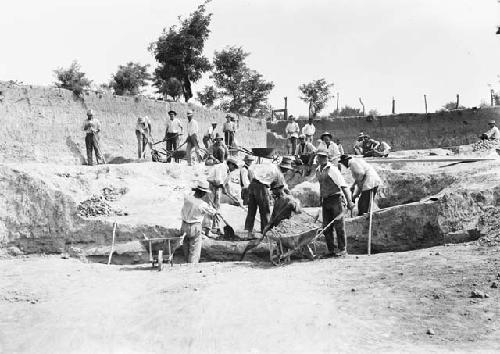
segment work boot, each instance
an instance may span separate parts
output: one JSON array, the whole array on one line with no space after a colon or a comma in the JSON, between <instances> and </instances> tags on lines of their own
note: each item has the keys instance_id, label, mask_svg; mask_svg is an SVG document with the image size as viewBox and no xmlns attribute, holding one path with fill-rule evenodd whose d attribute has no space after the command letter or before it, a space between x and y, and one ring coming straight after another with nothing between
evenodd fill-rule
<instances>
[{"instance_id":1,"label":"work boot","mask_svg":"<svg viewBox=\"0 0 500 354\"><path fill-rule=\"evenodd\" d=\"M345 258L347 255L348 254L346 250L342 250L344 251L335 252L333 256L336 258Z\"/></svg>"}]
</instances>

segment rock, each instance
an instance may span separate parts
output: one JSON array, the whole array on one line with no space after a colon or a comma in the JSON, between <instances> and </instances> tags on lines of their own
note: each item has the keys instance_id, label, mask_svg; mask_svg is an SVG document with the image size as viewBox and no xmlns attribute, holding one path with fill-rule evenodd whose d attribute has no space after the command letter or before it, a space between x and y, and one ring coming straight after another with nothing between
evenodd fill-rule
<instances>
[{"instance_id":1,"label":"rock","mask_svg":"<svg viewBox=\"0 0 500 354\"><path fill-rule=\"evenodd\" d=\"M351 291L354 292L357 290L354 288L352 288Z\"/></svg>"},{"instance_id":2,"label":"rock","mask_svg":"<svg viewBox=\"0 0 500 354\"><path fill-rule=\"evenodd\" d=\"M435 255L440 255L440 252L436 252Z\"/></svg>"},{"instance_id":3,"label":"rock","mask_svg":"<svg viewBox=\"0 0 500 354\"><path fill-rule=\"evenodd\" d=\"M498 283L496 282L492 282L491 287L492 288L498 288Z\"/></svg>"},{"instance_id":4,"label":"rock","mask_svg":"<svg viewBox=\"0 0 500 354\"><path fill-rule=\"evenodd\" d=\"M11 246L7 248L7 253L12 256L19 256L24 254L18 247L14 246Z\"/></svg>"},{"instance_id":5,"label":"rock","mask_svg":"<svg viewBox=\"0 0 500 354\"><path fill-rule=\"evenodd\" d=\"M435 335L435 333L433 329L432 328L428 328L426 333L429 335Z\"/></svg>"},{"instance_id":6,"label":"rock","mask_svg":"<svg viewBox=\"0 0 500 354\"><path fill-rule=\"evenodd\" d=\"M490 296L486 293L482 291L475 289L471 292L471 298L486 298Z\"/></svg>"}]
</instances>

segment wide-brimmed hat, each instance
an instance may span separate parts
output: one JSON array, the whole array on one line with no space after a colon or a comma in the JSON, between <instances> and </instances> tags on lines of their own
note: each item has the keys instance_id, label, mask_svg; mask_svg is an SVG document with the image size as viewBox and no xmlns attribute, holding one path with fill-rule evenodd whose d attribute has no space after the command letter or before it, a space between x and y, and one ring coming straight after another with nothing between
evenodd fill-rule
<instances>
[{"instance_id":1,"label":"wide-brimmed hat","mask_svg":"<svg viewBox=\"0 0 500 354\"><path fill-rule=\"evenodd\" d=\"M255 157L252 155L247 154L244 158L244 161L255 161Z\"/></svg>"},{"instance_id":2,"label":"wide-brimmed hat","mask_svg":"<svg viewBox=\"0 0 500 354\"><path fill-rule=\"evenodd\" d=\"M496 124L496 121L495 120L491 120L487 123L490 124Z\"/></svg>"},{"instance_id":3,"label":"wide-brimmed hat","mask_svg":"<svg viewBox=\"0 0 500 354\"><path fill-rule=\"evenodd\" d=\"M211 125L217 125L217 121L213 121L212 120Z\"/></svg>"},{"instance_id":4,"label":"wide-brimmed hat","mask_svg":"<svg viewBox=\"0 0 500 354\"><path fill-rule=\"evenodd\" d=\"M341 155L339 162L343 164L343 165L347 167L348 163L349 160L353 158L352 157L346 154L342 154L344 155Z\"/></svg>"},{"instance_id":5,"label":"wide-brimmed hat","mask_svg":"<svg viewBox=\"0 0 500 354\"><path fill-rule=\"evenodd\" d=\"M94 114L94 113L93 109L88 109L87 112L87 116L93 116Z\"/></svg>"},{"instance_id":6,"label":"wide-brimmed hat","mask_svg":"<svg viewBox=\"0 0 500 354\"><path fill-rule=\"evenodd\" d=\"M272 190L280 188L283 188L284 186L282 182L280 181L273 181L270 186L271 191Z\"/></svg>"},{"instance_id":7,"label":"wide-brimmed hat","mask_svg":"<svg viewBox=\"0 0 500 354\"><path fill-rule=\"evenodd\" d=\"M169 110L171 111L168 111L168 115L172 114L176 116L177 114L177 112L173 110Z\"/></svg>"},{"instance_id":8,"label":"wide-brimmed hat","mask_svg":"<svg viewBox=\"0 0 500 354\"><path fill-rule=\"evenodd\" d=\"M325 149L321 148L317 150L316 153L317 156L327 156L328 158L329 154L328 151Z\"/></svg>"},{"instance_id":9,"label":"wide-brimmed hat","mask_svg":"<svg viewBox=\"0 0 500 354\"><path fill-rule=\"evenodd\" d=\"M329 139L333 139L333 137L331 133L327 132L323 132L320 137L322 139L324 138L322 137L328 136L331 138Z\"/></svg>"},{"instance_id":10,"label":"wide-brimmed hat","mask_svg":"<svg viewBox=\"0 0 500 354\"><path fill-rule=\"evenodd\" d=\"M294 168L292 166L292 159L290 157L284 156L281 161L279 165L280 168L284 168L286 169L293 170Z\"/></svg>"},{"instance_id":11,"label":"wide-brimmed hat","mask_svg":"<svg viewBox=\"0 0 500 354\"><path fill-rule=\"evenodd\" d=\"M192 110L188 110L187 112L187 116L192 116L193 115L193 111Z\"/></svg>"},{"instance_id":12,"label":"wide-brimmed hat","mask_svg":"<svg viewBox=\"0 0 500 354\"><path fill-rule=\"evenodd\" d=\"M195 187L191 189L195 191L198 190L205 192L209 192L210 190L208 181L204 180L200 180Z\"/></svg>"},{"instance_id":13,"label":"wide-brimmed hat","mask_svg":"<svg viewBox=\"0 0 500 354\"><path fill-rule=\"evenodd\" d=\"M224 139L218 131L215 136L215 140L222 140Z\"/></svg>"},{"instance_id":14,"label":"wide-brimmed hat","mask_svg":"<svg viewBox=\"0 0 500 354\"><path fill-rule=\"evenodd\" d=\"M137 123L145 123L146 119L145 117L141 116L139 116L137 121L139 122Z\"/></svg>"},{"instance_id":15,"label":"wide-brimmed hat","mask_svg":"<svg viewBox=\"0 0 500 354\"><path fill-rule=\"evenodd\" d=\"M238 166L238 161L233 157L229 157L226 162L227 164L231 163L235 165L237 168Z\"/></svg>"},{"instance_id":16,"label":"wide-brimmed hat","mask_svg":"<svg viewBox=\"0 0 500 354\"><path fill-rule=\"evenodd\" d=\"M298 138L301 139L305 139L306 138L305 134L300 134Z\"/></svg>"},{"instance_id":17,"label":"wide-brimmed hat","mask_svg":"<svg viewBox=\"0 0 500 354\"><path fill-rule=\"evenodd\" d=\"M226 114L225 118L233 119L231 118L233 118L231 114Z\"/></svg>"},{"instance_id":18,"label":"wide-brimmed hat","mask_svg":"<svg viewBox=\"0 0 500 354\"><path fill-rule=\"evenodd\" d=\"M293 115L289 115L288 119L291 120L296 120L296 119Z\"/></svg>"}]
</instances>

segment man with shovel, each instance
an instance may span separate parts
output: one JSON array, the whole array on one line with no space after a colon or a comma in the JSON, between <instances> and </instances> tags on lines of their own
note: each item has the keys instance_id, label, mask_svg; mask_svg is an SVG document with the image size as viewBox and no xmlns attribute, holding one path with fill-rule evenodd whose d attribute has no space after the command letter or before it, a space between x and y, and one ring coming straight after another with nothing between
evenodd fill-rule
<instances>
[{"instance_id":1,"label":"man with shovel","mask_svg":"<svg viewBox=\"0 0 500 354\"><path fill-rule=\"evenodd\" d=\"M177 113L173 110L168 111L169 119L167 122L167 125L164 139L163 139L166 143L166 150L172 152L178 148L178 144L179 136L182 135L183 129L180 121L177 117L176 119ZM171 162L171 157L167 158L167 162ZM175 158L175 162L179 162L179 160Z\"/></svg>"},{"instance_id":2,"label":"man with shovel","mask_svg":"<svg viewBox=\"0 0 500 354\"><path fill-rule=\"evenodd\" d=\"M320 185L320 199L322 207L323 223L323 228L326 228L330 222L345 212L344 204L346 201L348 209L352 210L354 206L352 200L350 191L343 177L338 169L329 162L329 152L324 149L318 149L316 154L319 165L316 171L316 175ZM334 243L333 230L329 226L324 232L325 238L327 245L328 251L327 257L344 257L347 255L346 244L345 223L343 215L332 223L337 236L338 252L334 252ZM345 202L342 197L345 196Z\"/></svg>"},{"instance_id":3,"label":"man with shovel","mask_svg":"<svg viewBox=\"0 0 500 354\"><path fill-rule=\"evenodd\" d=\"M142 116L138 118L135 131L138 142L138 159L145 158L145 149L148 143L151 149L153 143L151 142L152 138L151 133L152 129L151 126L151 122L147 116Z\"/></svg>"}]
</instances>

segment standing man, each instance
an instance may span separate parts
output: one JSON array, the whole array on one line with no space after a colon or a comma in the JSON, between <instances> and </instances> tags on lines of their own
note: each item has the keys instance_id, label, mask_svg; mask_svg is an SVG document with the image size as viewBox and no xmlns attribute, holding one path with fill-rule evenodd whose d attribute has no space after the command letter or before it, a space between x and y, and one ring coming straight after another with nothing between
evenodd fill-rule
<instances>
[{"instance_id":1,"label":"standing man","mask_svg":"<svg viewBox=\"0 0 500 354\"><path fill-rule=\"evenodd\" d=\"M198 138L199 130L197 121L193 119L193 111L188 109L187 113L187 117L188 121L187 126L187 137L186 141L187 145L186 150L188 165L191 166L192 164L192 159L191 152L193 147L197 156L198 163L201 160L199 151L199 147Z\"/></svg>"},{"instance_id":2,"label":"standing man","mask_svg":"<svg viewBox=\"0 0 500 354\"><path fill-rule=\"evenodd\" d=\"M289 147L288 153L289 155L293 155L295 153L296 149L297 141L300 130L299 126L294 116L290 114L289 118L289 122L286 127L286 133L289 144L290 149Z\"/></svg>"},{"instance_id":3,"label":"standing man","mask_svg":"<svg viewBox=\"0 0 500 354\"><path fill-rule=\"evenodd\" d=\"M241 197L241 174L239 169L238 162L234 157L229 157L226 162L229 171L226 178L223 191L228 196L231 205L235 205L238 206L242 205L240 197Z\"/></svg>"},{"instance_id":4,"label":"standing man","mask_svg":"<svg viewBox=\"0 0 500 354\"><path fill-rule=\"evenodd\" d=\"M338 252L334 253L334 242L333 231L331 225L324 233L329 253L326 256L342 257L347 255L346 244L345 223L343 214L344 210L344 197L347 203L347 207L352 210L354 206L351 195L346 183L339 170L329 162L329 152L323 149L319 149L316 153L319 165L316 171L316 175L320 185L320 198L322 207L323 221L323 228L327 227L334 219L333 226L337 236Z\"/></svg>"},{"instance_id":5,"label":"standing man","mask_svg":"<svg viewBox=\"0 0 500 354\"><path fill-rule=\"evenodd\" d=\"M241 198L243 201L243 205L248 205L248 189L250 184L249 169L253 163L255 159L253 155L249 155L247 154L244 159L244 165L240 170L240 177L242 189L241 190Z\"/></svg>"},{"instance_id":6,"label":"standing man","mask_svg":"<svg viewBox=\"0 0 500 354\"><path fill-rule=\"evenodd\" d=\"M97 164L102 163L104 165L105 161L101 153L99 142L100 122L94 117L94 113L92 109L87 110L87 121L85 122L83 130L85 131L86 135L85 140L87 155L87 163L89 166L93 166L93 153L95 152Z\"/></svg>"},{"instance_id":7,"label":"standing man","mask_svg":"<svg viewBox=\"0 0 500 354\"><path fill-rule=\"evenodd\" d=\"M180 121L177 117L176 119L177 113L173 110L168 111L169 119L167 122L167 125L164 139L162 140L166 141L166 151L173 151L178 148L178 144L179 136L182 135L183 129ZM167 162L171 162L171 158L168 158ZM175 158L175 162L179 162L179 160Z\"/></svg>"},{"instance_id":8,"label":"standing man","mask_svg":"<svg viewBox=\"0 0 500 354\"><path fill-rule=\"evenodd\" d=\"M138 159L145 157L145 148L149 143L151 148L151 142L152 138L151 133L152 129L151 126L151 122L147 116L138 118L135 131L138 142Z\"/></svg>"},{"instance_id":9,"label":"standing man","mask_svg":"<svg viewBox=\"0 0 500 354\"><path fill-rule=\"evenodd\" d=\"M210 149L208 148L213 144L215 140L217 123L216 121L212 121L211 124L211 125L208 129L207 133L204 135L203 140L204 145L206 149Z\"/></svg>"},{"instance_id":10,"label":"standing man","mask_svg":"<svg viewBox=\"0 0 500 354\"><path fill-rule=\"evenodd\" d=\"M313 137L316 131L316 129L314 125L313 124L313 118L309 118L308 123L306 123L302 129L302 134L305 135L305 141L312 143L313 141Z\"/></svg>"},{"instance_id":11,"label":"standing man","mask_svg":"<svg viewBox=\"0 0 500 354\"><path fill-rule=\"evenodd\" d=\"M226 121L223 126L224 140L227 147L229 148L233 147L234 143L235 128L235 124L232 120L232 116L228 113L226 116Z\"/></svg>"},{"instance_id":12,"label":"standing man","mask_svg":"<svg viewBox=\"0 0 500 354\"><path fill-rule=\"evenodd\" d=\"M181 212L182 224L181 231L185 233L183 244L184 255L187 263L198 263L201 255L202 241L202 223L205 216L214 217L217 211L204 201L202 200L209 191L209 186L207 181L200 181L195 188L191 188L194 192L194 196L189 194L185 195L184 202Z\"/></svg>"},{"instance_id":13,"label":"standing man","mask_svg":"<svg viewBox=\"0 0 500 354\"><path fill-rule=\"evenodd\" d=\"M324 132L321 136L321 141L318 147L318 150L322 149L327 151L328 155L329 162L333 164L337 164L341 154L339 150L337 145L333 142L333 135L328 132Z\"/></svg>"},{"instance_id":14,"label":"standing man","mask_svg":"<svg viewBox=\"0 0 500 354\"><path fill-rule=\"evenodd\" d=\"M370 202L375 196L382 182L378 174L373 167L364 160L360 158L352 159L352 157L347 155L342 155L340 161L341 164L350 169L354 182L351 188L352 194L352 201L354 202L357 197L361 195L358 202L358 215L360 216L368 212L371 206Z\"/></svg>"},{"instance_id":15,"label":"standing man","mask_svg":"<svg viewBox=\"0 0 500 354\"><path fill-rule=\"evenodd\" d=\"M500 132L497 126L496 125L496 120L492 120L488 122L488 127L491 128L479 137L483 140L490 140L499 141L500 139Z\"/></svg>"}]
</instances>

